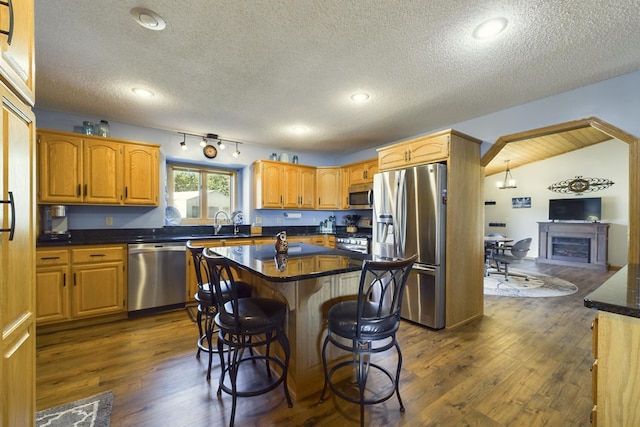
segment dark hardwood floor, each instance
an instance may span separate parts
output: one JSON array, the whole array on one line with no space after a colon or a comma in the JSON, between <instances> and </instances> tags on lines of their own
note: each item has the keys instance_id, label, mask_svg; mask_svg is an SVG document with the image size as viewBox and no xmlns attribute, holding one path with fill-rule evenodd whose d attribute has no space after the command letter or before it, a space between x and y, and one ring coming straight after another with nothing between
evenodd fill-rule
<instances>
[{"instance_id":1,"label":"dark hardwood floor","mask_svg":"<svg viewBox=\"0 0 640 427\"><path fill-rule=\"evenodd\" d=\"M406 413L400 413L396 397L366 409L366 426L588 426L591 407L591 322L596 312L583 306L583 298L614 273L565 267L538 265L526 261L524 268L569 280L580 288L575 295L553 298L511 298L485 296L485 317L453 330L433 331L404 321L398 337L404 356L401 387ZM206 380L206 354L198 360L195 356L196 327L183 310L67 331L37 334L37 410L109 390L115 391L111 426L227 426L231 409L231 399L229 395L216 396L217 376L213 376L210 385ZM288 409L281 388L262 396L238 399L237 426L359 426L357 406L332 397L320 405L317 396L294 402L294 408Z\"/></svg>"}]
</instances>

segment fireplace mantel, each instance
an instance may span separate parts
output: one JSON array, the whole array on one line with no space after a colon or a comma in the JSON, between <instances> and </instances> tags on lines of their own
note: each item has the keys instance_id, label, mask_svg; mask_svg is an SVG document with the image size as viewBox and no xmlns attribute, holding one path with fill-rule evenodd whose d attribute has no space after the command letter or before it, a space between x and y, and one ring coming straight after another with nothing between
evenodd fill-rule
<instances>
[{"instance_id":1,"label":"fireplace mantel","mask_svg":"<svg viewBox=\"0 0 640 427\"><path fill-rule=\"evenodd\" d=\"M605 223L539 222L539 255L535 262L541 263L561 265L595 269L606 271L608 269L607 246L609 224Z\"/></svg>"}]
</instances>

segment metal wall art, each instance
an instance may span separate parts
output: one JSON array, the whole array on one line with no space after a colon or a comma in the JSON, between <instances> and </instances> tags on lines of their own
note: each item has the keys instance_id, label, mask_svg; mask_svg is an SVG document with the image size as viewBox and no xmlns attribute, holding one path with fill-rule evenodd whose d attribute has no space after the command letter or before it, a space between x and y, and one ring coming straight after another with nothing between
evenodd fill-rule
<instances>
[{"instance_id":1,"label":"metal wall art","mask_svg":"<svg viewBox=\"0 0 640 427\"><path fill-rule=\"evenodd\" d=\"M555 183L548 187L549 190L560 193L579 193L577 194L593 192L605 189L614 184L614 182L603 178L592 178L577 176L575 178L569 179Z\"/></svg>"}]
</instances>

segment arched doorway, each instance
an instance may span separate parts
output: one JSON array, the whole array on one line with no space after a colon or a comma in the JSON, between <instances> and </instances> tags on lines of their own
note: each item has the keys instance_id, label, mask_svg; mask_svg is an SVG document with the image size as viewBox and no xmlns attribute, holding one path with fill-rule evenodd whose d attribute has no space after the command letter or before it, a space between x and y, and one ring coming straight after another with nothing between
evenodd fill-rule
<instances>
[{"instance_id":1,"label":"arched doorway","mask_svg":"<svg viewBox=\"0 0 640 427\"><path fill-rule=\"evenodd\" d=\"M613 139L626 143L629 147L629 236L628 263L640 263L640 139L618 128L595 117L554 125L500 137L484 155L481 160L481 164L485 169L485 176L493 175L504 171L504 162L509 159L511 168L546 159Z\"/></svg>"}]
</instances>

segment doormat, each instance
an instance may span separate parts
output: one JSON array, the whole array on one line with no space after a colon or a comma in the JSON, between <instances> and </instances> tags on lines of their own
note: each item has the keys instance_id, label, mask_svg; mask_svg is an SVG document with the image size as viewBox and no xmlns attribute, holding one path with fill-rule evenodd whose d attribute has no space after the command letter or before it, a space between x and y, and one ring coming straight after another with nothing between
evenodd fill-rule
<instances>
[{"instance_id":1,"label":"doormat","mask_svg":"<svg viewBox=\"0 0 640 427\"><path fill-rule=\"evenodd\" d=\"M506 281L503 273L493 273L484 278L484 294L489 295L515 297L554 297L570 295L578 292L578 287L572 283L556 277L538 274L530 274L520 271L510 269L509 280ZM525 278L518 276L512 276L511 273L520 274L527 274L528 282Z\"/></svg>"},{"instance_id":2,"label":"doormat","mask_svg":"<svg viewBox=\"0 0 640 427\"><path fill-rule=\"evenodd\" d=\"M109 427L114 395L113 391L108 391L90 397L65 404L41 411L36 412L36 426L39 427Z\"/></svg>"}]
</instances>

